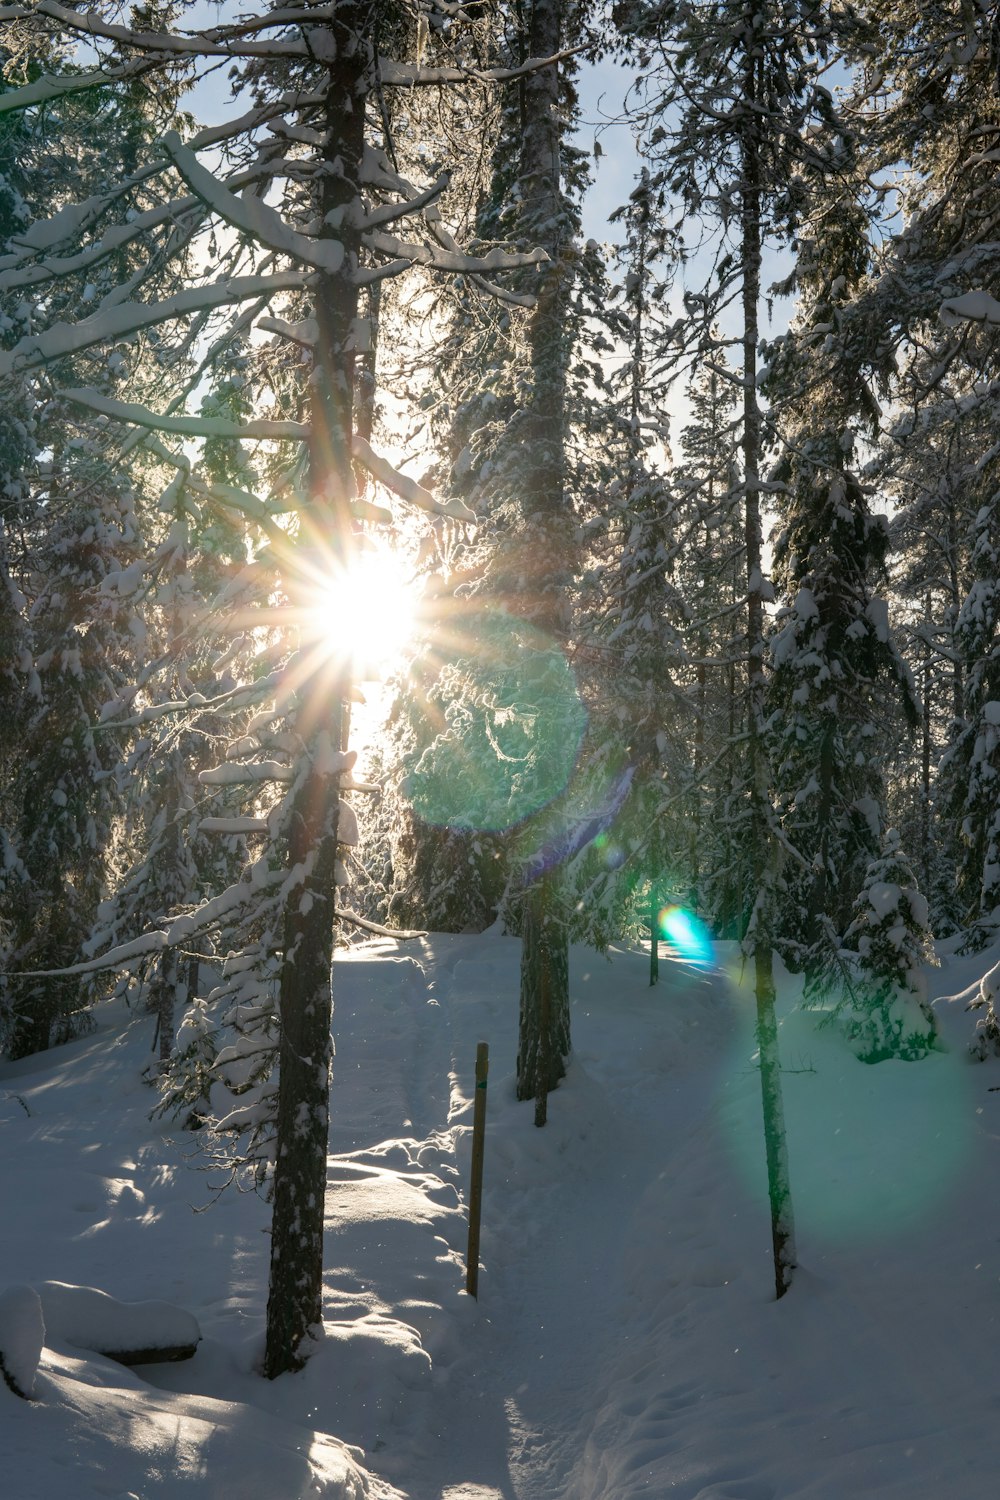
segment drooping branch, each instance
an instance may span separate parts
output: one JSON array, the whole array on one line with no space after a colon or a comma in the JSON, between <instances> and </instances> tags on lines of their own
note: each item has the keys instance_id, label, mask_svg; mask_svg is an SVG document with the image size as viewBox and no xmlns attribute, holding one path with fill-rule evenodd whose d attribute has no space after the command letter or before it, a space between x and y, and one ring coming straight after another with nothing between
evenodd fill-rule
<instances>
[{"instance_id":1,"label":"drooping branch","mask_svg":"<svg viewBox=\"0 0 1000 1500\"><path fill-rule=\"evenodd\" d=\"M64 399L125 423L180 436L243 440L283 440L303 442L308 440L310 430L308 424L292 421L253 420L241 423L224 419L155 413L138 403L117 401L90 388L71 388L60 393Z\"/></svg>"}]
</instances>

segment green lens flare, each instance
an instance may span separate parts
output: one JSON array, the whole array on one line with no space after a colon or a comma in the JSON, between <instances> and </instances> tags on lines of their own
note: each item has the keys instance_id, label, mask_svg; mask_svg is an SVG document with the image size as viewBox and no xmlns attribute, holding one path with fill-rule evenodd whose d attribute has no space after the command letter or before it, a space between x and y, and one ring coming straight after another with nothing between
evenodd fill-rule
<instances>
[{"instance_id":1,"label":"green lens flare","mask_svg":"<svg viewBox=\"0 0 1000 1500\"><path fill-rule=\"evenodd\" d=\"M713 943L708 929L693 913L677 905L663 907L659 914L658 923L661 936L677 950L681 957L695 964L712 964L714 957Z\"/></svg>"},{"instance_id":2,"label":"green lens flare","mask_svg":"<svg viewBox=\"0 0 1000 1500\"><path fill-rule=\"evenodd\" d=\"M822 1026L814 1012L793 1011L781 1021L782 1088L794 1212L800 1241L845 1245L881 1243L914 1229L946 1211L950 1194L961 1186L970 1157L974 1104L971 1098L970 1068L960 1055L935 1051L918 1061L886 1061L870 1067L857 1059L834 1025ZM766 1173L754 1036L753 960L749 960L742 980L743 1017L718 1105L732 1157L755 1197L766 1203Z\"/></svg>"},{"instance_id":3,"label":"green lens flare","mask_svg":"<svg viewBox=\"0 0 1000 1500\"><path fill-rule=\"evenodd\" d=\"M529 623L493 610L467 623L441 668L450 678L455 692L447 706L443 730L421 756L410 775L407 788L416 814L428 823L460 829L492 832L510 829L541 810L565 789L574 769L588 719L572 671L555 641Z\"/></svg>"}]
</instances>

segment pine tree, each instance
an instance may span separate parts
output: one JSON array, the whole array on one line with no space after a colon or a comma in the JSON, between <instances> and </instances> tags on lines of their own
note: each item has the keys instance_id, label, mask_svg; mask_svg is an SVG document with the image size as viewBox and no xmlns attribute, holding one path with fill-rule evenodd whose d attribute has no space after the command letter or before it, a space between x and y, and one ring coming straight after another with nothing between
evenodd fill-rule
<instances>
[{"instance_id":1,"label":"pine tree","mask_svg":"<svg viewBox=\"0 0 1000 1500\"><path fill-rule=\"evenodd\" d=\"M178 919L87 965L116 964L158 949L179 947L228 921L243 926L243 971L271 961L280 1027L266 1372L271 1377L302 1363L306 1335L320 1320L335 897L342 852L354 836L353 815L340 794L354 761L347 747L351 643L331 653L312 621L317 592L353 565L360 518L371 518L371 505L357 502L354 463L362 463L419 507L463 520L467 510L441 502L376 456L354 426L362 288L421 262L444 274L491 275L537 263L538 252L478 258L461 254L435 209L446 175L414 188L367 139L368 105L377 110L379 89L463 80L463 60L428 72L375 51L378 35L407 40L402 11L351 3L317 18L309 7L248 16L180 38L163 16L147 31L121 31L96 12L58 11L58 26L100 52L99 68L45 78L0 98L0 110L27 109L162 70L169 76L180 59L202 74L228 59L249 106L237 117L184 139L173 130L126 176L62 219L58 229L71 249L73 271L108 269L125 243L143 245L143 265L99 297L94 313L37 328L0 355L0 379L20 377L142 334L163 373L165 411L78 384L63 393L76 409L97 414L132 453L150 431L159 459L177 469L171 511L181 495L196 517L219 506L235 510L256 533L254 556L213 600L213 612L237 603L277 630L244 678L209 704L152 705L150 718L202 709L237 714L240 731L223 762L200 772L202 786L246 788L252 825L265 842L240 880ZM238 421L185 414L168 372L205 346L218 353L252 338L254 326L297 351L299 377L266 390L277 415ZM170 435L295 445L272 464L265 496L213 483L166 441ZM101 214L126 204L145 181L162 179L167 192L108 242L101 238ZM36 260L52 225L26 236L17 264L0 272L0 286ZM431 245L395 234L402 221L421 217ZM216 253L211 265L184 259L197 238ZM270 796L267 818L258 817L256 802ZM210 172L198 153L210 150L216 167ZM276 620L274 600L288 601ZM28 20L32 6L12 8Z\"/></svg>"},{"instance_id":2,"label":"pine tree","mask_svg":"<svg viewBox=\"0 0 1000 1500\"><path fill-rule=\"evenodd\" d=\"M892 1058L914 1060L922 1057L933 1047L937 1032L933 1011L927 1002L923 966L934 961L926 900L917 889L911 865L902 850L896 830L887 831L881 855L870 863L845 940L857 954L857 984L853 995L854 1009L847 1021L847 1034L862 1061L873 1063Z\"/></svg>"},{"instance_id":3,"label":"pine tree","mask_svg":"<svg viewBox=\"0 0 1000 1500\"><path fill-rule=\"evenodd\" d=\"M832 43L831 15L825 4L716 3L698 6L682 2L663 6L621 5L617 12L643 74L638 111L648 150L662 166L665 182L710 249L711 272L700 290L687 292L688 319L681 347L689 355L712 348L711 330L725 306L739 308L732 343L739 351L739 439L746 576L746 725L745 792L752 859L752 900L743 943L753 960L777 1296L788 1290L795 1254L781 1098L773 965L778 846L774 838L766 723L766 603L773 595L763 570L763 501L768 489L764 416L758 394L763 251L767 245L789 243L807 194L807 181L837 169L842 129L818 76Z\"/></svg>"},{"instance_id":4,"label":"pine tree","mask_svg":"<svg viewBox=\"0 0 1000 1500\"><path fill-rule=\"evenodd\" d=\"M782 527L775 547L775 577L784 598L770 645L773 667L769 699L775 711L774 773L784 833L800 859L784 876L788 896L782 941L795 966L815 972L823 944L844 932L867 866L879 850L885 814L884 758L878 734L895 696L911 731L918 717L908 670L894 642L885 601L874 591L885 584L889 534L884 518L872 514L854 455L859 435L870 429L879 408L859 369L849 337L844 340L845 311L866 276L869 263L868 226L847 161L834 191L823 181L799 229L795 281L800 301L791 332L774 347L766 386L785 447L774 477L785 487L777 502Z\"/></svg>"},{"instance_id":5,"label":"pine tree","mask_svg":"<svg viewBox=\"0 0 1000 1500\"><path fill-rule=\"evenodd\" d=\"M752 879L743 782L741 744L745 718L745 695L738 689L742 670L745 561L739 476L737 387L717 330L712 330L713 357L699 366L685 391L691 418L681 435L684 453L676 478L674 581L686 605L688 652L694 659L688 682L688 696L694 700L691 764L694 805L689 833L692 904L721 939L740 939L752 901Z\"/></svg>"}]
</instances>

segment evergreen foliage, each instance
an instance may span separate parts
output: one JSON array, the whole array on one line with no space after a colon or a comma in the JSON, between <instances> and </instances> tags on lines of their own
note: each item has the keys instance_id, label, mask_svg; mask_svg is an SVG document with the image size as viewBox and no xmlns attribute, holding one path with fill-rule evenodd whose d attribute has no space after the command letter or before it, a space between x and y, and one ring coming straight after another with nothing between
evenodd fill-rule
<instances>
[{"instance_id":1,"label":"evergreen foliage","mask_svg":"<svg viewBox=\"0 0 1000 1500\"><path fill-rule=\"evenodd\" d=\"M873 1063L893 1058L915 1061L934 1046L937 1025L926 999L925 965L934 962L926 899L918 890L911 865L901 847L897 831L887 831L880 856L871 862L845 938L856 958L857 984L853 992L853 1011L846 1023L846 1032L862 1061Z\"/></svg>"}]
</instances>

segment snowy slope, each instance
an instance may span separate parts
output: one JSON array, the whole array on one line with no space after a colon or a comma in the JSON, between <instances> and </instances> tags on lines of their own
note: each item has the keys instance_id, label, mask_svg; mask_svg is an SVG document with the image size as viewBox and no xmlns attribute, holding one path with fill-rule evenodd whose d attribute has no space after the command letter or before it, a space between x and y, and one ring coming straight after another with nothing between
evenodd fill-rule
<instances>
[{"instance_id":1,"label":"snowy slope","mask_svg":"<svg viewBox=\"0 0 1000 1500\"><path fill-rule=\"evenodd\" d=\"M204 1337L191 1361L131 1369L49 1337L30 1404L0 1387L0 1451L10 1500L240 1496L242 1500L388 1500L399 1494L418 1500L845 1500L874 1495L918 1500L993 1500L1000 1449L994 1364L998 1299L1000 1067L966 1060L968 990L1000 954L950 960L930 977L949 1050L917 1063L858 1064L833 1031L797 1010L794 983L782 986L782 1053L801 1267L789 1297L773 1302L757 1076L752 1065L752 1000L727 950L712 970L669 961L651 990L642 954L573 952L574 1058L542 1132L512 1096L519 944L495 933L365 945L338 960L323 1342L305 1371L270 1384L259 1378L267 1268L267 1205L229 1189L217 1202L194 1135L147 1121L152 1095L139 1079L152 1039L151 1021L108 1008L95 1035L39 1058L0 1066L3 1214L0 1218L0 1288L53 1280L100 1288L126 1303L160 1298L195 1315ZM479 1303L464 1295L465 1212L476 1041L492 1048Z\"/></svg>"}]
</instances>

